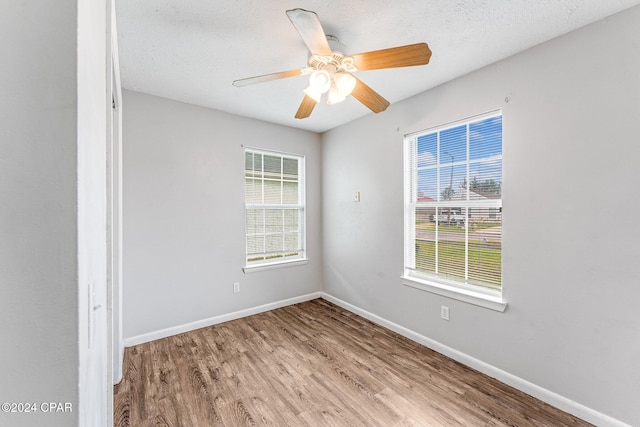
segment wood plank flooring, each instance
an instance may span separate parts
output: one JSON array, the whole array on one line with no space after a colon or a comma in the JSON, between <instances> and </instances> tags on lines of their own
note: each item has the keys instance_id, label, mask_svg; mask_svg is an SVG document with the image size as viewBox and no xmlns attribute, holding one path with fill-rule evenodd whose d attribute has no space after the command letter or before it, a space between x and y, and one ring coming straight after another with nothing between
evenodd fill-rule
<instances>
[{"instance_id":1,"label":"wood plank flooring","mask_svg":"<svg viewBox=\"0 0 640 427\"><path fill-rule=\"evenodd\" d=\"M125 352L124 379L115 388L114 423L115 427L138 426L187 426L191 427L232 426L478 426L494 427L515 426L588 426L591 425L356 315L321 299L303 303L128 348Z\"/></svg>"}]
</instances>

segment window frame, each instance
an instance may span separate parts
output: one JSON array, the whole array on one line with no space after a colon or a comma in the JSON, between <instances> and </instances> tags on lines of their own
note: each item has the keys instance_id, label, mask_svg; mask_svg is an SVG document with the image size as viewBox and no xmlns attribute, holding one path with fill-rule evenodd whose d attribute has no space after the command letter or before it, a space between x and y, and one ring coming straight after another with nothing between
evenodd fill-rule
<instances>
[{"instance_id":1,"label":"window frame","mask_svg":"<svg viewBox=\"0 0 640 427\"><path fill-rule=\"evenodd\" d=\"M308 263L306 248L306 211L305 156L301 154L297 154L262 148L243 146L243 168L244 182L243 186L244 206L244 262L243 273L250 273L273 269L303 265ZM297 232L298 240L298 255L290 257L285 256L253 261L249 261L249 251L248 238L250 234L248 230L247 212L252 209L298 209L298 228ZM263 156L273 156L282 159L296 159L298 167L298 185L297 204L285 203L281 199L281 203L264 203L264 185L260 186L263 192L261 203L249 203L247 199L247 178L246 159L247 153L259 154ZM284 183L284 162L281 160L281 178ZM261 233L265 236L268 234L266 230ZM263 223L263 230L267 224ZM283 235L288 233L282 231ZM282 192L280 196L284 197Z\"/></svg>"},{"instance_id":2,"label":"window frame","mask_svg":"<svg viewBox=\"0 0 640 427\"><path fill-rule=\"evenodd\" d=\"M404 225L404 248L402 284L410 287L502 312L506 310L507 304L503 297L503 287L493 287L470 283L466 279L459 280L436 276L416 269L415 265L416 223L416 212L420 205L418 198L417 183L419 167L417 153L410 150L417 146L417 139L421 136L443 131L463 125L469 125L493 117L503 117L502 111L499 109L405 135L403 141L403 153L404 169L403 173L405 218ZM460 201L440 201L430 205L442 208L459 206ZM488 202L485 204L501 208L503 196L501 193L500 202ZM465 208L473 208L474 203L467 199ZM464 162L467 166L467 172L472 161L467 157ZM468 224L465 224L465 243L468 238ZM465 269L468 269L468 260L465 255ZM503 164L503 148L500 155ZM451 167L461 162L451 163ZM503 147L504 136L501 141ZM467 140L467 151L469 143Z\"/></svg>"}]
</instances>

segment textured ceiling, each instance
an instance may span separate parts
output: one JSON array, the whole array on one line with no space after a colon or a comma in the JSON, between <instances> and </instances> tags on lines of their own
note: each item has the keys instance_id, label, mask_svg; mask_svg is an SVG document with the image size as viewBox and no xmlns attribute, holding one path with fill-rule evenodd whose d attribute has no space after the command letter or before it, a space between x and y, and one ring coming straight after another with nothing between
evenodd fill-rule
<instances>
[{"instance_id":1,"label":"textured ceiling","mask_svg":"<svg viewBox=\"0 0 640 427\"><path fill-rule=\"evenodd\" d=\"M284 12L288 9L301 8L317 12L326 34L336 35L345 46L345 54L351 54L426 41L433 52L430 64L423 66L359 72L357 77L393 103L401 100L634 5L640 4L640 0L401 0L296 1L231 0L116 0L121 77L124 88L280 124L318 132L323 132L372 112L351 97L337 105L318 104L309 119L293 119L309 79L301 76L239 88L232 86L232 80L307 66L307 49Z\"/></svg>"}]
</instances>

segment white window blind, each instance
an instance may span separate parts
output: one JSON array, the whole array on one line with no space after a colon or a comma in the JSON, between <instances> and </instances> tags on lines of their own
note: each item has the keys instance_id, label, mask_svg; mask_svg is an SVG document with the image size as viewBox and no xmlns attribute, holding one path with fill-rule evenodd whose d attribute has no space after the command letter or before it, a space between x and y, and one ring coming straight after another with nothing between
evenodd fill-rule
<instances>
[{"instance_id":1,"label":"white window blind","mask_svg":"<svg viewBox=\"0 0 640 427\"><path fill-rule=\"evenodd\" d=\"M245 219L246 241L246 265L267 264L304 258L304 209L305 205L304 184L304 157L300 156L245 148Z\"/></svg>"},{"instance_id":2,"label":"white window blind","mask_svg":"<svg viewBox=\"0 0 640 427\"><path fill-rule=\"evenodd\" d=\"M462 122L429 130L406 137L404 149L405 161L405 276L416 277L456 286L500 289L502 285L502 116L499 111Z\"/></svg>"}]
</instances>

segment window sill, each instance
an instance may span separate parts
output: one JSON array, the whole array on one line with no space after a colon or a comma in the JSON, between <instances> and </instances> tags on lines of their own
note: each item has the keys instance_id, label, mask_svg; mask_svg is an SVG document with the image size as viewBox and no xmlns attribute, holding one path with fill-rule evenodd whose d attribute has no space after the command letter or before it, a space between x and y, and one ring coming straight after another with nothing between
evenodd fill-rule
<instances>
[{"instance_id":1,"label":"window sill","mask_svg":"<svg viewBox=\"0 0 640 427\"><path fill-rule=\"evenodd\" d=\"M484 291L477 291L469 289L465 289L437 282L414 277L407 275L401 277L403 285L461 301L500 312L504 312L507 306L507 302L503 300L500 292L488 290Z\"/></svg>"},{"instance_id":2,"label":"window sill","mask_svg":"<svg viewBox=\"0 0 640 427\"><path fill-rule=\"evenodd\" d=\"M245 274L275 269L277 269L298 266L308 264L309 260L305 258L303 259L297 259L288 261L274 262L266 264L259 264L251 265L243 267L243 271Z\"/></svg>"}]
</instances>

